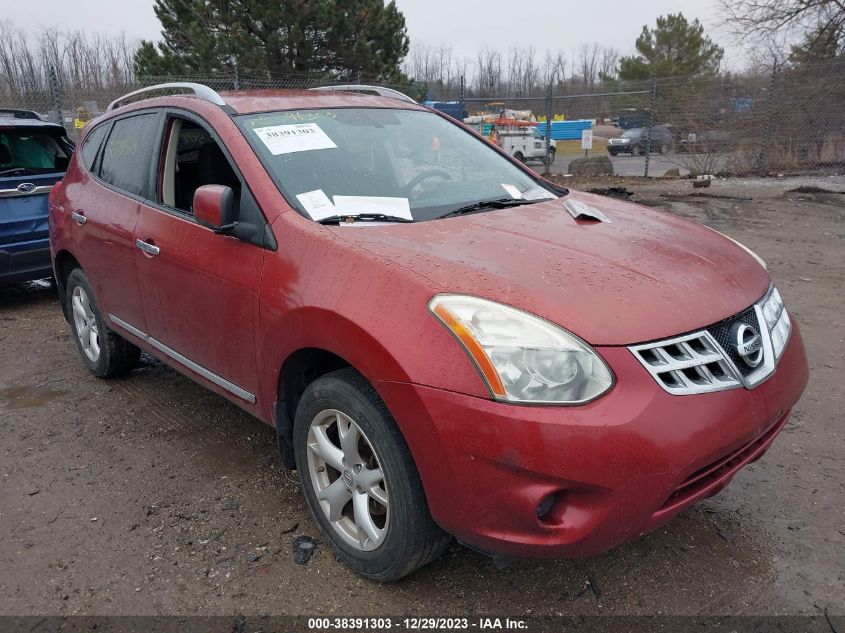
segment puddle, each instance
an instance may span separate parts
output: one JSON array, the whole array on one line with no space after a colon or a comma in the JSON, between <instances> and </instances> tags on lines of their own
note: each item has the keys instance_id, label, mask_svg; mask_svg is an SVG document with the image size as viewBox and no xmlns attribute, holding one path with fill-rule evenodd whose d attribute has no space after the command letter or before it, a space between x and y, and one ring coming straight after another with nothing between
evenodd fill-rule
<instances>
[{"instance_id":1,"label":"puddle","mask_svg":"<svg viewBox=\"0 0 845 633\"><path fill-rule=\"evenodd\" d=\"M55 390L41 386L20 386L10 388L0 389L0 411L6 411L43 406L67 393L61 390Z\"/></svg>"}]
</instances>

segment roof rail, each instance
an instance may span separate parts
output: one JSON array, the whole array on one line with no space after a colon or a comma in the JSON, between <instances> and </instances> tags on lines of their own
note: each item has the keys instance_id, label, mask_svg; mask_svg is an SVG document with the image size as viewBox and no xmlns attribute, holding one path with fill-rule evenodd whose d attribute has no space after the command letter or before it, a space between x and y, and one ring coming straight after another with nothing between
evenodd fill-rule
<instances>
[{"instance_id":1,"label":"roof rail","mask_svg":"<svg viewBox=\"0 0 845 633\"><path fill-rule=\"evenodd\" d=\"M374 94L380 96L404 101L412 103L417 103L414 99L403 93L393 89L381 86L369 85L362 85L330 85L312 88L310 90L332 92L336 91L343 92L353 92L365 94Z\"/></svg>"},{"instance_id":2,"label":"roof rail","mask_svg":"<svg viewBox=\"0 0 845 633\"><path fill-rule=\"evenodd\" d=\"M215 104L221 106L227 105L221 96L214 90L206 85L188 82L172 82L145 87L127 94L111 102L105 111L108 112L122 105L130 100L134 97L153 92L165 90L175 90L179 89L191 92L196 97Z\"/></svg>"}]
</instances>

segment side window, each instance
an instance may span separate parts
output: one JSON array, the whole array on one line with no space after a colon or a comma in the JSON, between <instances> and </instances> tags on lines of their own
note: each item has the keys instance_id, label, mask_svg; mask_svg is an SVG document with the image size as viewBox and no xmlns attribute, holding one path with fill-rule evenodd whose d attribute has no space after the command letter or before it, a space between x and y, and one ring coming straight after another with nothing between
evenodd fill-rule
<instances>
[{"instance_id":1,"label":"side window","mask_svg":"<svg viewBox=\"0 0 845 633\"><path fill-rule=\"evenodd\" d=\"M89 171L93 171L93 164L106 132L108 125L104 124L98 126L88 134L80 150L83 163Z\"/></svg>"},{"instance_id":2,"label":"side window","mask_svg":"<svg viewBox=\"0 0 845 633\"><path fill-rule=\"evenodd\" d=\"M165 149L164 172L161 179L161 203L191 215L194 193L200 186L212 184L228 186L234 190L236 200L240 200L241 192L241 183L221 148L212 135L203 127L189 120L173 118L168 125L167 144Z\"/></svg>"},{"instance_id":3,"label":"side window","mask_svg":"<svg viewBox=\"0 0 845 633\"><path fill-rule=\"evenodd\" d=\"M154 148L156 141L158 121L158 113L147 113L115 121L102 154L100 176L105 181L127 192L144 197L150 197L149 184Z\"/></svg>"}]
</instances>

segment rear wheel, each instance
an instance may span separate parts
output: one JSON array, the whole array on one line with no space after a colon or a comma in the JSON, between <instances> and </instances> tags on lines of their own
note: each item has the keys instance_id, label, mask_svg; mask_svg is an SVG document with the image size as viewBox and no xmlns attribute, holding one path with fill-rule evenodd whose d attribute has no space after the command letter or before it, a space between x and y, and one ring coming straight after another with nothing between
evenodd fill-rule
<instances>
[{"instance_id":1,"label":"rear wheel","mask_svg":"<svg viewBox=\"0 0 845 633\"><path fill-rule=\"evenodd\" d=\"M90 285L82 270L77 268L71 272L66 283L67 295L67 302L70 318L71 331L83 361L91 373L101 378L109 378L124 375L136 367L140 356L140 349L121 337L107 327Z\"/></svg>"},{"instance_id":2,"label":"rear wheel","mask_svg":"<svg viewBox=\"0 0 845 633\"><path fill-rule=\"evenodd\" d=\"M294 426L294 449L300 482L309 508L340 559L358 573L379 581L393 581L405 576L439 556L451 539L435 524L429 513L422 485L409 450L393 419L373 388L357 371L347 368L321 377L307 387L297 408Z\"/></svg>"}]
</instances>

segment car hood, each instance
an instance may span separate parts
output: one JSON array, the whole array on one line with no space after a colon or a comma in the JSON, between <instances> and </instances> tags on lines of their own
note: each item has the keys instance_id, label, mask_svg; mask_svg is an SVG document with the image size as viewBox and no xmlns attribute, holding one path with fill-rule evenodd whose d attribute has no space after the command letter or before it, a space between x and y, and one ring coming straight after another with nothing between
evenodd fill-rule
<instances>
[{"instance_id":1,"label":"car hood","mask_svg":"<svg viewBox=\"0 0 845 633\"><path fill-rule=\"evenodd\" d=\"M565 198L519 207L426 222L354 228L338 227L331 229L354 246L372 251L430 280L433 292L472 294L516 307L553 321L595 345L623 345L653 340L699 329L742 311L761 297L771 284L769 274L740 246L702 225L647 207L590 194L572 192ZM604 212L612 223L576 220L562 206L566 198L580 199Z\"/></svg>"}]
</instances>

